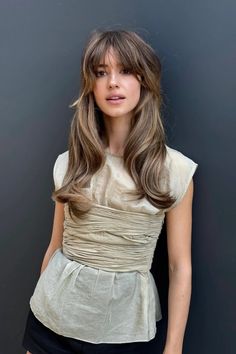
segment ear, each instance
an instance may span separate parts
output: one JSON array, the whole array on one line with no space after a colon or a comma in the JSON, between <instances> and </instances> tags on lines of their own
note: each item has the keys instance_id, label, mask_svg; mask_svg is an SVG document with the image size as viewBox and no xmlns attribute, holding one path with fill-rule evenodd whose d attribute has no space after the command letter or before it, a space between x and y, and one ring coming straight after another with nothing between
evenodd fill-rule
<instances>
[{"instance_id":1,"label":"ear","mask_svg":"<svg viewBox=\"0 0 236 354\"><path fill-rule=\"evenodd\" d=\"M143 81L143 77L139 74L136 75L136 76L139 82L142 83Z\"/></svg>"}]
</instances>

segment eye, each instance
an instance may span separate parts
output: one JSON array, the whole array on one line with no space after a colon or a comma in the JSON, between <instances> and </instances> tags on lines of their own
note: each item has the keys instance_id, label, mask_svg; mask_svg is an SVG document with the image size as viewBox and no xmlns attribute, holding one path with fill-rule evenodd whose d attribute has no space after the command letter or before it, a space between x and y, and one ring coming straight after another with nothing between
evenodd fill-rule
<instances>
[{"instance_id":1,"label":"eye","mask_svg":"<svg viewBox=\"0 0 236 354\"><path fill-rule=\"evenodd\" d=\"M122 73L128 75L133 73L132 69L127 68L123 68L122 71Z\"/></svg>"},{"instance_id":2,"label":"eye","mask_svg":"<svg viewBox=\"0 0 236 354\"><path fill-rule=\"evenodd\" d=\"M95 71L95 76L97 77L101 77L105 75L107 73L103 70L99 70Z\"/></svg>"}]
</instances>

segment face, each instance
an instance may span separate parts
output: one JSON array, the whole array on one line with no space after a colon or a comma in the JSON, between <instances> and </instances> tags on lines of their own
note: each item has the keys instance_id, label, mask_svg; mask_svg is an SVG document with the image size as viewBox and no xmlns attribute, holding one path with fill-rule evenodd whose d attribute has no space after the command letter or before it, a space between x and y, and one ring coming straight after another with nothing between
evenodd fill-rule
<instances>
[{"instance_id":1,"label":"face","mask_svg":"<svg viewBox=\"0 0 236 354\"><path fill-rule=\"evenodd\" d=\"M113 49L110 49L106 55L103 63L99 64L95 71L96 78L93 90L95 101L105 117L109 117L118 118L122 117L129 119L132 117L134 109L138 103L140 98L141 85L139 80L128 68L124 68L119 62Z\"/></svg>"}]
</instances>

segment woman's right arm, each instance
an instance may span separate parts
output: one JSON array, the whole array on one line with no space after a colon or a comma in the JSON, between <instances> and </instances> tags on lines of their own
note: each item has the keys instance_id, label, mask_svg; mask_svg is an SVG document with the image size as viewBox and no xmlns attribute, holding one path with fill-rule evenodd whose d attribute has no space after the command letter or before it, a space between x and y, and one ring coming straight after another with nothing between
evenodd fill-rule
<instances>
[{"instance_id":1,"label":"woman's right arm","mask_svg":"<svg viewBox=\"0 0 236 354\"><path fill-rule=\"evenodd\" d=\"M41 270L41 274L47 266L50 259L55 250L61 247L62 245L63 234L64 226L63 224L64 220L64 204L56 201L55 203L55 207L53 223L52 233L50 242L42 262Z\"/></svg>"}]
</instances>

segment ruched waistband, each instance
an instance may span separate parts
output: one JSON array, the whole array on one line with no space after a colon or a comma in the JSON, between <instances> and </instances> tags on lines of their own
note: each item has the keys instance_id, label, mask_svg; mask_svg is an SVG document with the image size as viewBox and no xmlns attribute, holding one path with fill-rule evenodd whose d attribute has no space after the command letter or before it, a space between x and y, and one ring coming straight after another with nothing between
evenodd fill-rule
<instances>
[{"instance_id":1,"label":"ruched waistband","mask_svg":"<svg viewBox=\"0 0 236 354\"><path fill-rule=\"evenodd\" d=\"M66 257L88 266L109 271L123 272L134 271L146 272L150 270L157 240L161 230L164 219L164 213L153 215L141 213L129 212L99 205L94 205L84 218L78 218L74 221L69 214L67 205L65 205L65 215L63 239L63 252Z\"/></svg>"}]
</instances>

